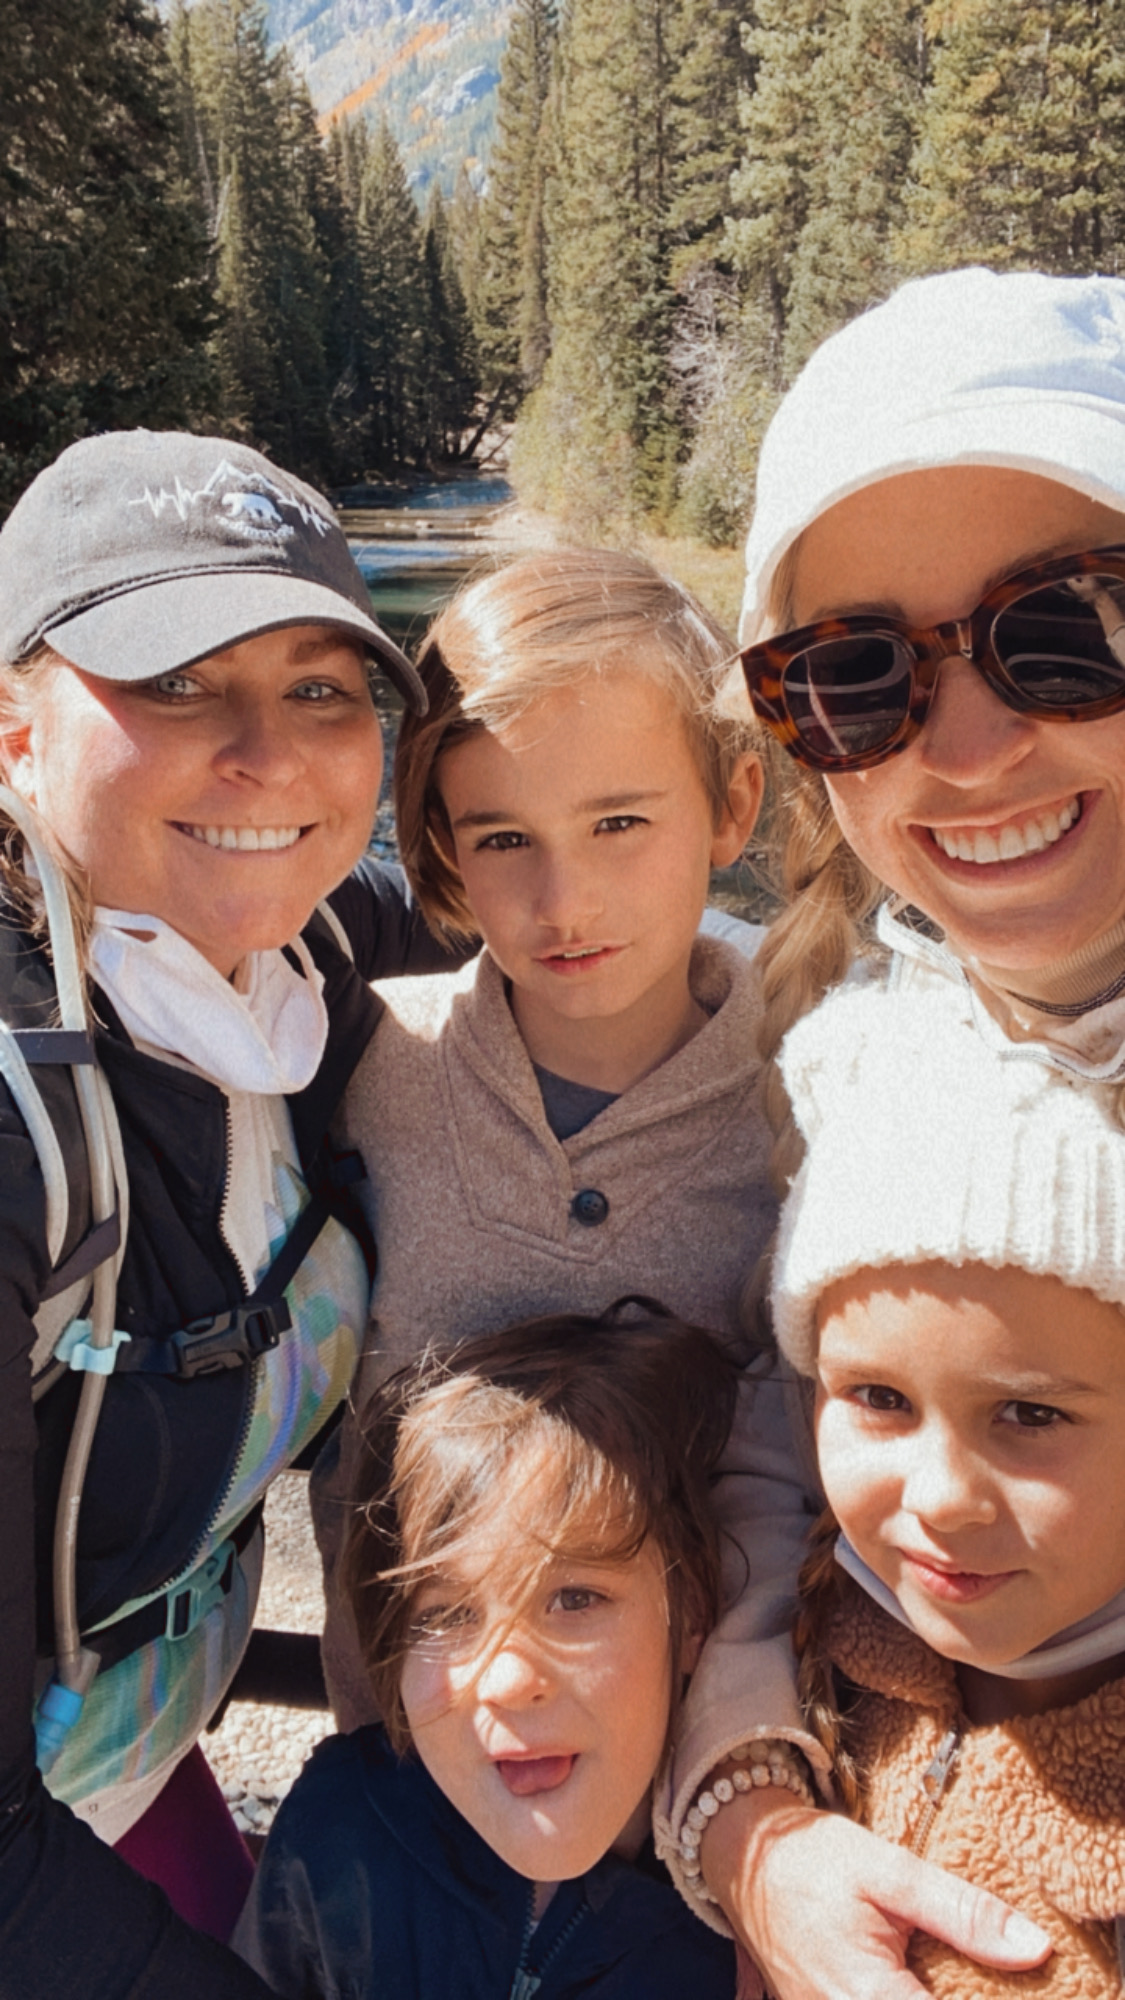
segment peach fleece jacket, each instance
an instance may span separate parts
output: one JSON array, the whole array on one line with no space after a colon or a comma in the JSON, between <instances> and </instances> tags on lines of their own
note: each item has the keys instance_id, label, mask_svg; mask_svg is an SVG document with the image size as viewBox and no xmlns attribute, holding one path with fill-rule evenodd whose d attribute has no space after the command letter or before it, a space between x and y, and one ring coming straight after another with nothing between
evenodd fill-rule
<instances>
[{"instance_id":1,"label":"peach fleece jacket","mask_svg":"<svg viewBox=\"0 0 1125 2000\"><path fill-rule=\"evenodd\" d=\"M992 1891L1039 1924L1054 1940L1055 1955L1035 1971L1007 1975L967 1960L921 1932L912 1938L908 1962L917 1979L941 2000L1016 2000L1019 1995L1046 1995L1052 2000L1120 2000L1122 1989L1113 1919L1125 1911L1125 1680L1114 1680L1070 1707L985 1727L965 1722L953 1666L878 1606L850 1578L842 1577L825 1635L827 1656L860 1692L848 1712L849 1737L861 1774L864 1824L978 1886ZM933 1806L923 1789L923 1775L951 1736L957 1747L950 1774Z\"/></svg>"},{"instance_id":2,"label":"peach fleece jacket","mask_svg":"<svg viewBox=\"0 0 1125 2000\"><path fill-rule=\"evenodd\" d=\"M380 1378L432 1342L497 1329L521 1317L567 1308L596 1312L630 1291L658 1297L680 1314L731 1336L739 1329L739 1293L773 1234L777 1206L767 1172L772 1140L761 1105L762 1066L756 1049L761 1000L756 968L732 945L701 935L692 953L691 990L712 1017L691 1042L563 1143L550 1132L531 1063L507 1003L502 976L487 952L457 974L391 981L379 989L388 1008L348 1090L345 1136L363 1151L370 1177L363 1192L381 1256L368 1343L353 1399L359 1409ZM727 1459L732 1476L720 1483L720 1506L731 1535L728 1595L739 1603L704 1651L682 1719L674 1779L666 1779L658 1801L665 1830L718 1757L764 1724L801 1738L787 1634L810 1498L790 1440L784 1397L773 1381L747 1385ZM372 1719L372 1709L346 1611L335 1598L331 1578L346 1501L356 1431L346 1421L335 1466L327 1455L314 1479L314 1511L328 1578L327 1676L342 1728ZM605 1219L591 1227L574 1219L573 1196L591 1188L609 1201Z\"/></svg>"}]
</instances>

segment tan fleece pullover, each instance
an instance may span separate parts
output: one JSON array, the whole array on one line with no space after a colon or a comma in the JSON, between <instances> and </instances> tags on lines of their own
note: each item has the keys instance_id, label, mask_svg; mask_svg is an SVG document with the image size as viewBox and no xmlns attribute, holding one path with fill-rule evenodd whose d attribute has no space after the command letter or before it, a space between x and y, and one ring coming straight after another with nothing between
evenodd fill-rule
<instances>
[{"instance_id":1,"label":"tan fleece pullover","mask_svg":"<svg viewBox=\"0 0 1125 2000\"><path fill-rule=\"evenodd\" d=\"M553 1310L599 1311L624 1292L655 1295L682 1316L731 1336L737 1332L740 1288L775 1227L776 1203L768 1184L769 1135L759 1102L761 1067L756 1042L760 1003L756 973L734 948L701 936L693 950L692 994L712 1018L679 1052L615 1100L584 1129L561 1143L549 1130L532 1065L506 999L502 974L486 952L456 975L389 981L379 989L388 1010L354 1076L345 1105L346 1137L364 1153L369 1178L362 1191L380 1251L368 1355L356 1390L359 1406L381 1376L433 1342L491 1331L522 1317ZM578 1220L574 1198L584 1192L605 1198L585 1206L602 1220Z\"/></svg>"},{"instance_id":2,"label":"tan fleece pullover","mask_svg":"<svg viewBox=\"0 0 1125 2000\"><path fill-rule=\"evenodd\" d=\"M691 1042L563 1143L550 1132L532 1065L505 998L502 976L487 953L457 974L389 982L379 989L388 1009L348 1091L345 1134L364 1154L370 1178L364 1192L380 1255L369 1341L355 1392L359 1409L381 1376L433 1342L494 1330L526 1316L565 1309L598 1312L624 1293L655 1295L679 1314L730 1336L737 1332L739 1291L772 1237L777 1205L767 1177L771 1138L761 1106L762 1067L756 1050L761 1003L757 970L733 946L702 935L692 952L691 991L711 1017ZM761 1719L796 1721L788 1638L775 1636L747 1652L745 1639L787 1634L808 1504L773 1384L743 1397L719 1500L730 1535L729 1589L739 1611L705 1648L682 1720L676 1781L661 1788L662 1810ZM313 1505L329 1582L325 1668L341 1727L353 1727L373 1714L348 1615L330 1587L356 1436L350 1419L343 1428L339 1465L318 1465ZM575 1196L584 1192L605 1197L603 1219L583 1224L574 1213Z\"/></svg>"},{"instance_id":3,"label":"tan fleece pullover","mask_svg":"<svg viewBox=\"0 0 1125 2000\"><path fill-rule=\"evenodd\" d=\"M927 1990L946 2000L1016 2000L1019 1995L1044 1995L1053 2000L1120 2000L1122 1989L1113 1919L1125 1911L1125 1681L1115 1680L1072 1706L987 1727L965 1722L953 1666L878 1606L849 1578L843 1578L826 1636L828 1658L862 1692L848 1712L849 1737L862 1775L864 1825L1012 1904L1044 1929L1056 1944L1053 1957L1035 1971L1007 1975L967 1960L932 1938L915 1932L908 1955L911 1969ZM937 1758L950 1773L932 1800L922 1779Z\"/></svg>"}]
</instances>

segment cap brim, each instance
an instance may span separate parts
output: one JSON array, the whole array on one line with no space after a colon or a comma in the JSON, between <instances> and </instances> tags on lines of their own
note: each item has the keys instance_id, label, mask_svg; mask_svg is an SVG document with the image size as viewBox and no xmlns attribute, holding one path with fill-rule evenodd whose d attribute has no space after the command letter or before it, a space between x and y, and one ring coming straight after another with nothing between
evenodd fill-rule
<instances>
[{"instance_id":1,"label":"cap brim","mask_svg":"<svg viewBox=\"0 0 1125 2000\"><path fill-rule=\"evenodd\" d=\"M346 633L374 658L414 711L423 715L428 707L427 692L407 657L376 623L348 598L326 586L294 576L230 569L154 581L110 597L44 631L41 637L72 664L95 676L121 682L141 681L188 666L205 657L262 634L298 623L326 624Z\"/></svg>"}]
</instances>

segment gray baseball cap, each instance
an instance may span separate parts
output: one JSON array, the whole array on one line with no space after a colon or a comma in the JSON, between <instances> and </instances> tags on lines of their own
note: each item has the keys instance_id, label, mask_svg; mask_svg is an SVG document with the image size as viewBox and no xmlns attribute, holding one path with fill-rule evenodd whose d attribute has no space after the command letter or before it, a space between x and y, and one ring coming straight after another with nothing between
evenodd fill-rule
<instances>
[{"instance_id":1,"label":"gray baseball cap","mask_svg":"<svg viewBox=\"0 0 1125 2000\"><path fill-rule=\"evenodd\" d=\"M17 665L45 643L81 670L114 681L141 681L169 672L260 634L295 624L326 624L345 632L373 657L418 714L427 711L427 693L407 658L375 621L366 585L325 497L244 444L186 433L133 430L84 439L70 447L26 489L0 533L0 658Z\"/></svg>"}]
</instances>

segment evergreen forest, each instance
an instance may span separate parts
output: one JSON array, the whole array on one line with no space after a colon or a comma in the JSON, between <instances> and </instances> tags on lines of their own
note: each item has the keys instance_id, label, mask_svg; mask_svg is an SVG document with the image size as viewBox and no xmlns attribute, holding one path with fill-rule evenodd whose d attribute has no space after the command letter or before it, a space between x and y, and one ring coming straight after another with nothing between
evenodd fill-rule
<instances>
[{"instance_id":1,"label":"evergreen forest","mask_svg":"<svg viewBox=\"0 0 1125 2000\"><path fill-rule=\"evenodd\" d=\"M284 50L270 48L260 0L197 0L162 23L144 0L0 0L6 51L0 251L0 512L63 443L92 430L132 422L214 429L246 438L328 486L460 463L507 434L518 493L593 537L642 523L721 545L737 537L748 513L758 441L779 395L821 338L911 275L970 262L1068 272L1125 268L1125 0L613 0L513 0L499 88L496 139L483 183L463 172L449 201L435 189L421 211L385 121L319 124Z\"/></svg>"}]
</instances>

